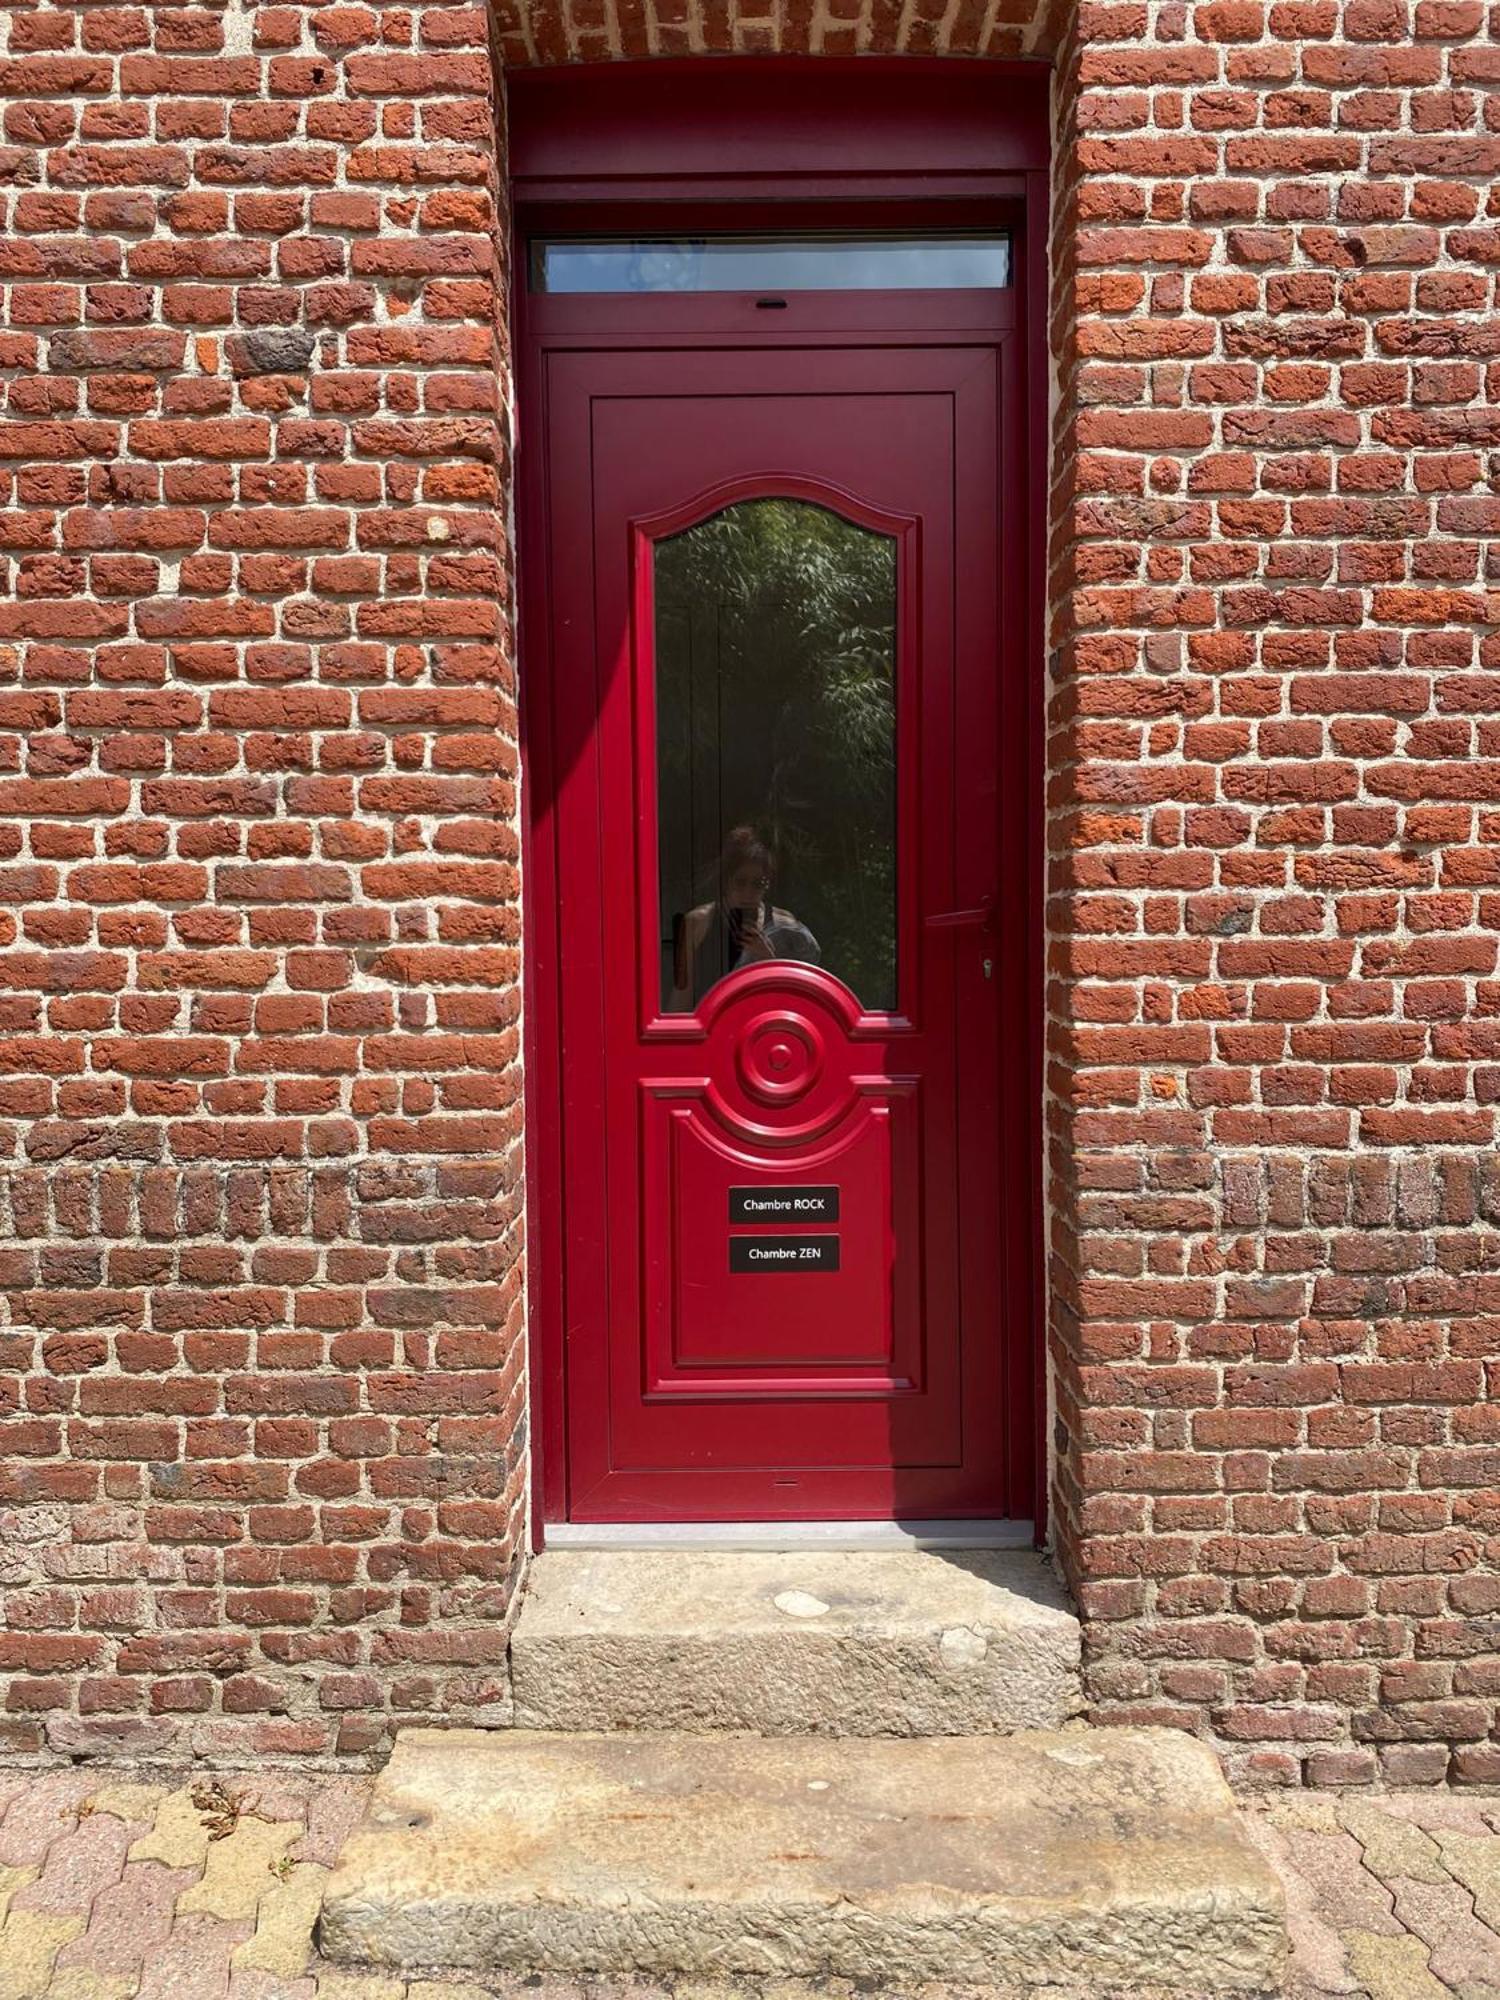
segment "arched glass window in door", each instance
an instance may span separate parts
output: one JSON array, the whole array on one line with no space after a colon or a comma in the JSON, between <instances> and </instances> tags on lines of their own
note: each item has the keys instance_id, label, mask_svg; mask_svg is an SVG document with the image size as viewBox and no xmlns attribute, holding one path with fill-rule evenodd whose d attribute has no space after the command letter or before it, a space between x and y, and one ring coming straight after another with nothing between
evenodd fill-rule
<instances>
[{"instance_id":1,"label":"arched glass window in door","mask_svg":"<svg viewBox=\"0 0 1500 2000\"><path fill-rule=\"evenodd\" d=\"M896 1004L896 541L809 501L773 496L740 501L656 544L654 578L662 1007L688 1013L717 981L746 966L781 958L820 965L846 983L867 1011L893 1010Z\"/></svg>"}]
</instances>

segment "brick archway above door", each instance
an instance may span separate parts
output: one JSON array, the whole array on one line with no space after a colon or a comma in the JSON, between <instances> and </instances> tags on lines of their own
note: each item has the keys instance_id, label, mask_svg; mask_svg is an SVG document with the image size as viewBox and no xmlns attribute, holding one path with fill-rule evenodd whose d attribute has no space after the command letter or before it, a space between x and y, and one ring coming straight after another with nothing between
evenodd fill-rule
<instances>
[{"instance_id":1,"label":"brick archway above door","mask_svg":"<svg viewBox=\"0 0 1500 2000\"><path fill-rule=\"evenodd\" d=\"M1007 58L1052 56L1072 12L1072 0L494 0L496 48L506 67L701 54L850 56L868 54L949 55Z\"/></svg>"}]
</instances>

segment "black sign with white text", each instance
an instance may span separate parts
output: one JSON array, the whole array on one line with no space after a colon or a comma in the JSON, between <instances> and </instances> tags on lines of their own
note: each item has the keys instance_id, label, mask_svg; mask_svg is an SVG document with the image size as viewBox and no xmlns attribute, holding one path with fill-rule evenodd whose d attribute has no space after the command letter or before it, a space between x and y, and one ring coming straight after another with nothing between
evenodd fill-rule
<instances>
[{"instance_id":1,"label":"black sign with white text","mask_svg":"<svg viewBox=\"0 0 1500 2000\"><path fill-rule=\"evenodd\" d=\"M840 1267L840 1237L836 1234L801 1235L783 1234L756 1234L730 1238L730 1272L736 1274L763 1272L837 1272Z\"/></svg>"},{"instance_id":2,"label":"black sign with white text","mask_svg":"<svg viewBox=\"0 0 1500 2000\"><path fill-rule=\"evenodd\" d=\"M729 1219L731 1223L791 1224L833 1222L840 1217L839 1187L818 1185L786 1186L732 1186L729 1191Z\"/></svg>"}]
</instances>

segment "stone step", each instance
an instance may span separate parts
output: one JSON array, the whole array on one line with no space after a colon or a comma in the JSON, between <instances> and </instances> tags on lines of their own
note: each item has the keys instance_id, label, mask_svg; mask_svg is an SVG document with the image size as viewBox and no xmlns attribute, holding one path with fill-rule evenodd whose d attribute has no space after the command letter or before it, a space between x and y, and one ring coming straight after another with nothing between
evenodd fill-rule
<instances>
[{"instance_id":1,"label":"stone step","mask_svg":"<svg viewBox=\"0 0 1500 2000\"><path fill-rule=\"evenodd\" d=\"M802 1551L791 1553L556 1549L535 1559L510 1650L516 1724L537 1729L748 1730L765 1734L970 1735L1059 1726L1082 1710L1079 1627L1053 1574L1034 1552Z\"/></svg>"},{"instance_id":2,"label":"stone step","mask_svg":"<svg viewBox=\"0 0 1500 2000\"><path fill-rule=\"evenodd\" d=\"M394 1969L709 1977L841 1977L859 1980L1213 1994L1273 1991L1281 1975L1286 1933L1279 1883L1240 1825L1216 1760L1206 1746L1173 1731L1079 1730L932 1740L406 1730L328 1884L321 1922L321 1949L336 1962Z\"/></svg>"}]
</instances>

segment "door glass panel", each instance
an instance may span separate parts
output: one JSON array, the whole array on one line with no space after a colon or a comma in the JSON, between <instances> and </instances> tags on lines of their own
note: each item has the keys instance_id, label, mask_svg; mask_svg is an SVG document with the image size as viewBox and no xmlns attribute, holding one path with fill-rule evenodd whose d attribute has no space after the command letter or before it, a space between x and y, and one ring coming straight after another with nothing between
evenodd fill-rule
<instances>
[{"instance_id":1,"label":"door glass panel","mask_svg":"<svg viewBox=\"0 0 1500 2000\"><path fill-rule=\"evenodd\" d=\"M857 235L761 238L742 236L534 241L531 247L531 289L551 293L622 293L879 289L987 289L1007 286L1011 282L1009 236L998 234L896 236Z\"/></svg>"},{"instance_id":2,"label":"door glass panel","mask_svg":"<svg viewBox=\"0 0 1500 2000\"><path fill-rule=\"evenodd\" d=\"M769 498L739 502L656 545L654 573L662 1008L689 1012L715 982L740 968L778 958L819 964L850 987L867 1011L893 1010L896 1004L896 545L894 539L801 499Z\"/></svg>"}]
</instances>

